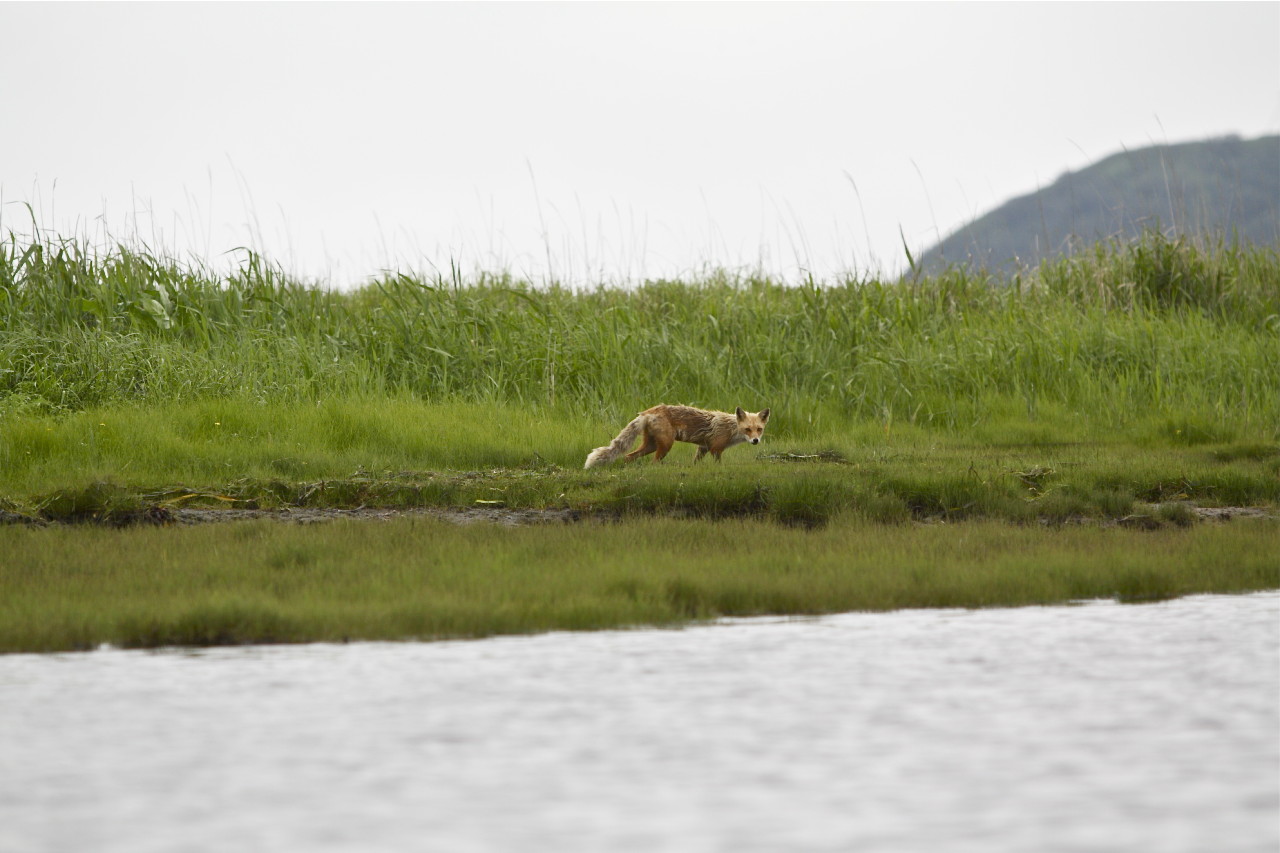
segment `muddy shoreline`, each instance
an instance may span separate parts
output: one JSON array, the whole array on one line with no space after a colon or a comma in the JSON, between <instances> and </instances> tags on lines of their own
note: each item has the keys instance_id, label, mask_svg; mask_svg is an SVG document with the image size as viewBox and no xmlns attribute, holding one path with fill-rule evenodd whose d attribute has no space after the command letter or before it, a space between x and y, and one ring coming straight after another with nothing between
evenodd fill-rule
<instances>
[{"instance_id":1,"label":"muddy shoreline","mask_svg":"<svg viewBox=\"0 0 1280 853\"><path fill-rule=\"evenodd\" d=\"M49 518L0 510L0 526L19 525L40 527L84 525L97 525L113 527L148 526L191 526L262 520L288 524L306 525L345 519L364 521L388 521L403 518L435 518L461 525L489 523L510 527L552 523L572 523L595 517L575 510L489 507L461 508L422 507L290 508L179 508L152 506L145 509L123 513L97 514Z\"/></svg>"},{"instance_id":2,"label":"muddy shoreline","mask_svg":"<svg viewBox=\"0 0 1280 853\"><path fill-rule=\"evenodd\" d=\"M572 509L506 508L502 507L366 507L342 508L325 507L263 508L179 508L156 505L139 511L105 516L89 515L51 519L0 510L0 525L22 525L43 527L90 524L119 527L139 525L187 526L261 520L290 524L307 525L338 520L389 521L404 518L435 518L462 526L486 522L505 527L617 520L617 512L588 512ZM1266 507L1208 507L1188 506L1196 521L1225 522L1239 518L1275 518L1277 513ZM1076 518L1055 522L1042 518L1041 524L1091 524L1153 529L1164 526L1155 513L1135 513L1120 519ZM944 518L916 518L922 524L945 523ZM671 515L686 516L690 513L672 511Z\"/></svg>"},{"instance_id":3,"label":"muddy shoreline","mask_svg":"<svg viewBox=\"0 0 1280 853\"><path fill-rule=\"evenodd\" d=\"M520 526L545 523L570 523L583 520L584 514L578 511L566 509L501 508L497 507L445 508L434 507L396 508L356 507L352 508L211 509L187 508L170 510L174 524L188 525L262 519L298 524L310 524L343 519L385 521L403 518L424 517L441 519L461 525L485 522L508 526Z\"/></svg>"}]
</instances>

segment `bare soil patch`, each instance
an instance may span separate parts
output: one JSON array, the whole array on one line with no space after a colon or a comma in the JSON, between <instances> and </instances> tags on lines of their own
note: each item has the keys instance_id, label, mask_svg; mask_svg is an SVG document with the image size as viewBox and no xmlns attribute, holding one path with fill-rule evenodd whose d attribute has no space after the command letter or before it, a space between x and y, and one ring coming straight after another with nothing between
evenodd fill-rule
<instances>
[{"instance_id":1,"label":"bare soil patch","mask_svg":"<svg viewBox=\"0 0 1280 853\"><path fill-rule=\"evenodd\" d=\"M13 525L45 526L79 524L95 524L119 527L138 525L185 526L259 520L304 525L344 519L380 521L417 517L435 518L461 525L487 523L510 527L544 524L565 524L591 520L604 521L617 519L617 514L609 511L591 512L560 508L512 508L493 506L456 507L362 507L207 508L177 507L154 504L138 510L100 514L92 513L56 518L0 510L0 526ZM1187 505L1190 515L1197 521L1224 522L1241 518L1276 518L1274 510L1264 507L1201 507ZM1127 526L1142 529L1158 529L1166 525L1155 513L1138 513L1121 519L1100 520L1080 517L1067 520L1067 524L1094 524ZM942 519L923 519L921 523L935 523ZM685 515L676 508L671 515Z\"/></svg>"},{"instance_id":2,"label":"bare soil patch","mask_svg":"<svg viewBox=\"0 0 1280 853\"><path fill-rule=\"evenodd\" d=\"M360 507L347 509L337 508L227 509L182 508L169 510L171 523L187 525L263 519L296 524L310 524L343 519L382 521L410 517L425 517L438 518L462 525L484 522L508 526L517 526L548 523L570 523L582 520L582 514L575 510L561 509L516 509L493 507L455 508L390 508Z\"/></svg>"},{"instance_id":3,"label":"bare soil patch","mask_svg":"<svg viewBox=\"0 0 1280 853\"><path fill-rule=\"evenodd\" d=\"M1192 511L1203 520L1226 521L1236 518L1258 518L1271 517L1272 514L1267 509L1259 507L1191 507Z\"/></svg>"}]
</instances>

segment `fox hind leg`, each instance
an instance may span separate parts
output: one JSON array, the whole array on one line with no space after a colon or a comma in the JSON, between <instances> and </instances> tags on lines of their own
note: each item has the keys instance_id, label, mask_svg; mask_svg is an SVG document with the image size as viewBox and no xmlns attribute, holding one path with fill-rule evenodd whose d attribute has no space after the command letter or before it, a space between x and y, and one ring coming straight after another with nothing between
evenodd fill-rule
<instances>
[{"instance_id":1,"label":"fox hind leg","mask_svg":"<svg viewBox=\"0 0 1280 853\"><path fill-rule=\"evenodd\" d=\"M661 446L661 437L651 424L646 424L642 433L642 441L639 447L624 457L625 461L630 462L635 460L648 454L659 450Z\"/></svg>"},{"instance_id":2,"label":"fox hind leg","mask_svg":"<svg viewBox=\"0 0 1280 853\"><path fill-rule=\"evenodd\" d=\"M646 432L643 436L642 444L635 450L625 456L624 460L629 462L653 452L659 448L653 437L650 433Z\"/></svg>"}]
</instances>

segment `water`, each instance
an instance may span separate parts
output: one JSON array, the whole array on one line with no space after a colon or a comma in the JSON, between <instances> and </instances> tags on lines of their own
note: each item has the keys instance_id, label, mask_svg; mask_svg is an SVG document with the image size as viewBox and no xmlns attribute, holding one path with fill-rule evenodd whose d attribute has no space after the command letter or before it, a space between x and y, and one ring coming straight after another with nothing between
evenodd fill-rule
<instances>
[{"instance_id":1,"label":"water","mask_svg":"<svg viewBox=\"0 0 1280 853\"><path fill-rule=\"evenodd\" d=\"M478 851L671 850L1276 851L1280 844L1280 593L1235 597L1198 597L1151 605L851 614L811 620L752 620L682 630L561 634L433 644L366 644L0 657L0 851Z\"/></svg>"}]
</instances>

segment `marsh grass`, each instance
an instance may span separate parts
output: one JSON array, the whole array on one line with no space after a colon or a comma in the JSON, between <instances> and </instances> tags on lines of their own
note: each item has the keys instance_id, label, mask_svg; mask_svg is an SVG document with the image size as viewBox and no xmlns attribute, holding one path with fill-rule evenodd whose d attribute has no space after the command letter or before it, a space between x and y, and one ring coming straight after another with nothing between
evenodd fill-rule
<instances>
[{"instance_id":1,"label":"marsh grass","mask_svg":"<svg viewBox=\"0 0 1280 853\"><path fill-rule=\"evenodd\" d=\"M127 248L99 255L72 241L0 244L0 413L69 412L141 402L158 405L228 399L288 404L389 396L440 403L502 404L555 417L569 412L614 424L655 401L682 402L716 408L769 406L790 413L792 433L815 439L851 421L876 424L887 435L906 424L957 431L1003 430L1017 422L1025 434L1117 431L1191 443L1276 439L1280 413L1272 379L1280 370L1280 257L1274 249L1221 245L1206 249L1153 234L1040 266L1007 285L958 269L907 283L863 279L797 284L713 272L690 282L650 281L630 289L534 287L506 276L479 276L475 281L389 274L350 294L307 287L253 253L227 277Z\"/></svg>"},{"instance_id":2,"label":"marsh grass","mask_svg":"<svg viewBox=\"0 0 1280 853\"><path fill-rule=\"evenodd\" d=\"M439 505L485 500L519 505L561 503L715 516L764 513L799 524L817 524L852 506L872 517L1001 517L1014 520L1124 515L1133 501L1274 502L1280 431L1280 258L1274 249L1222 245L1206 249L1153 234L1041 266L1003 284L958 269L905 283L860 280L796 285L714 272L693 282L650 281L632 289L536 288L500 275L470 281L391 274L349 294L305 286L251 252L236 273L221 277L124 246L103 256L71 241L0 242L0 500L59 518L84 514L71 503L190 493L299 505L317 501ZM574 473L588 449L606 441L640 408L663 400L723 408L772 406L768 448L814 462L813 472L776 469L736 448L723 469L702 468L696 476L638 472L585 479ZM94 498L97 482L116 487Z\"/></svg>"},{"instance_id":3,"label":"marsh grass","mask_svg":"<svg viewBox=\"0 0 1280 853\"><path fill-rule=\"evenodd\" d=\"M125 247L101 255L71 241L0 242L0 520L97 521L93 526L0 525L0 650L456 636L665 624L725 615L1061 602L1104 595L1130 600L1278 587L1274 519L1193 525L1191 505L1280 506L1280 257L1273 248L1199 247L1153 234L1025 271L1009 283L958 270L899 283L855 278L817 286L711 272L695 281L577 290L485 275L472 281L391 273L350 294L305 286L253 253L227 277ZM640 409L659 402L774 410L763 449L732 448L722 464L691 464L692 447L681 444L665 463L581 470L586 452L607 441ZM455 528L424 519L300 528L251 523L194 529L140 525L179 507L561 507L613 522L527 529Z\"/></svg>"},{"instance_id":4,"label":"marsh grass","mask_svg":"<svg viewBox=\"0 0 1280 853\"><path fill-rule=\"evenodd\" d=\"M0 651L43 651L92 648L102 643L124 646L193 645L489 636L493 634L679 624L718 617L931 607L970 607L1058 603L1099 597L1138 602L1198 592L1237 592L1280 587L1277 522L1258 520L1149 533L1118 528L1070 527L1050 531L1002 524L886 526L844 517L818 531L740 520L639 519L604 525L563 525L505 529L414 519L379 524L340 522L307 528L258 522L222 527L115 530L91 527L60 529L0 528Z\"/></svg>"},{"instance_id":5,"label":"marsh grass","mask_svg":"<svg viewBox=\"0 0 1280 853\"><path fill-rule=\"evenodd\" d=\"M311 406L265 405L212 401L15 418L0 436L0 508L52 520L163 521L146 510L159 507L464 507L554 508L609 515L672 515L709 518L751 516L802 526L820 526L842 513L891 524L906 520L953 521L986 518L1018 523L1116 519L1132 514L1134 504L1180 501L1206 506L1280 505L1280 456L1257 443L1198 446L1111 441L1008 445L973 443L968 437L911 427L886 435L864 425L827 435L820 450L792 437L786 413L776 415L762 448L734 447L720 463L693 463L693 446L679 445L667 460L582 471L581 460L617 428L582 417L543 418L525 409L385 399L333 401Z\"/></svg>"}]
</instances>

